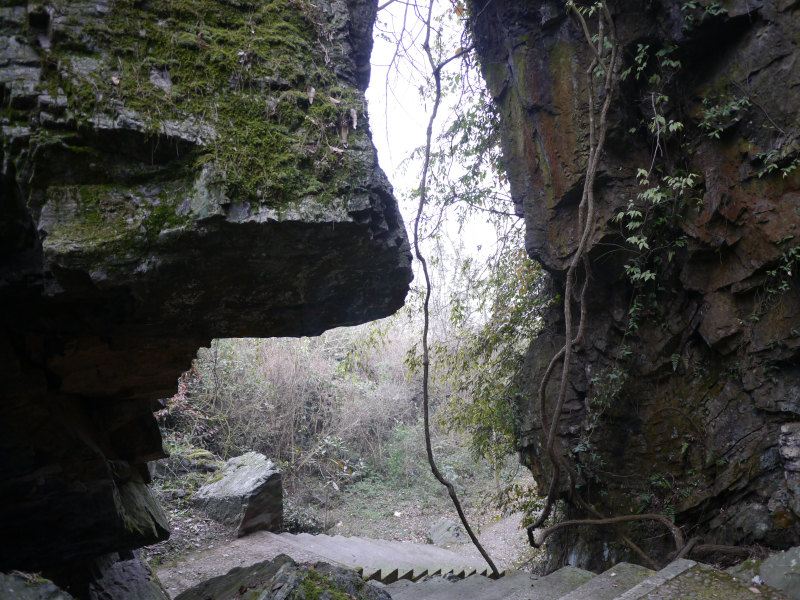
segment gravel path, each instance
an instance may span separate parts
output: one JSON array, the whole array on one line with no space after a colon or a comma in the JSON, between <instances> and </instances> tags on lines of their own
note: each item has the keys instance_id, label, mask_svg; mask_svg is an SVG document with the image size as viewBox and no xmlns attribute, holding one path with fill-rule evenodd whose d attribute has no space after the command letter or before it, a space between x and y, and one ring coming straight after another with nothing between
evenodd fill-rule
<instances>
[{"instance_id":1,"label":"gravel path","mask_svg":"<svg viewBox=\"0 0 800 600\"><path fill-rule=\"evenodd\" d=\"M512 569L519 568L520 564L527 561L533 557L534 550L528 545L526 533L522 525L522 513L515 513L496 522L484 527L478 536L479 540L499 569ZM465 556L479 558L480 554L472 543L445 546L449 549Z\"/></svg>"}]
</instances>

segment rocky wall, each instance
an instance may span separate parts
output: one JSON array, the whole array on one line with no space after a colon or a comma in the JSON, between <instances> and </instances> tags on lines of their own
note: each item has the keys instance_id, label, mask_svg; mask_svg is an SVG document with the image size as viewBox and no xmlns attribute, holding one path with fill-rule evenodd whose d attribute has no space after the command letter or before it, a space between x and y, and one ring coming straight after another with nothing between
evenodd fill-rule
<instances>
[{"instance_id":1,"label":"rocky wall","mask_svg":"<svg viewBox=\"0 0 800 600\"><path fill-rule=\"evenodd\" d=\"M596 181L597 215L590 237L591 272L587 304L588 330L570 370L567 399L559 427L560 439L580 472L580 492L607 516L652 511L673 516L688 536L699 535L708 543L783 547L800 542L800 445L800 172L800 3L795 0L649 1L610 0L623 62L609 118L609 138ZM585 71L590 61L589 49L577 25L560 1L475 0L471 6L473 34L487 82L501 116L503 150L514 200L527 225L527 250L550 273L555 302L529 351L518 397L520 453L544 490L550 477L536 393L544 369L563 341L563 288L567 265L577 245L577 215L586 164L588 130ZM571 530L550 541L549 568L568 563L600 569L629 556L612 529ZM670 537L656 526L630 527L630 534L659 560L671 552ZM560 517L582 515L568 502L560 508ZM643 234L647 248L630 238ZM552 378L549 398L555 397L556 377Z\"/></svg>"},{"instance_id":2,"label":"rocky wall","mask_svg":"<svg viewBox=\"0 0 800 600\"><path fill-rule=\"evenodd\" d=\"M188 367L198 347L217 337L317 335L327 328L360 323L388 315L402 306L412 276L406 232L390 185L379 166L368 128L364 91L368 83L371 34L377 3L371 0L234 0L98 1L0 2L0 388L0 569L53 570L160 541L168 536L166 517L148 491L146 462L164 455L153 411L156 399L172 395L178 375Z\"/></svg>"}]
</instances>

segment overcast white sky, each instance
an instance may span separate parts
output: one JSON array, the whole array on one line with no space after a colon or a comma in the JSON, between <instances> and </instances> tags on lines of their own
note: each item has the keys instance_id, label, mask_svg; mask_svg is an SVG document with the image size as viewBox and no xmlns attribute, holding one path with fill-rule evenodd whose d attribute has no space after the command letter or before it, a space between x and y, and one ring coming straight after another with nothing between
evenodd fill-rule
<instances>
[{"instance_id":1,"label":"overcast white sky","mask_svg":"<svg viewBox=\"0 0 800 600\"><path fill-rule=\"evenodd\" d=\"M418 187L422 162L407 160L413 150L423 145L431 106L423 100L419 88L425 84L427 60L421 50L424 28L405 2L397 2L380 11L375 29L371 81L367 94L373 139L378 151L379 161L393 185L410 236L418 204L409 198L409 193ZM453 244L461 242L470 254L479 254L478 247L491 248L497 240L492 227L478 219L474 219L459 230L454 223L444 229ZM399 58L391 65L396 49L396 40L404 27L408 33L405 37L410 58ZM453 36L453 48L458 47L461 35L460 26L456 23L449 34ZM438 4L437 10L452 10L450 3L442 0ZM439 119L447 111L445 98ZM457 62L453 62L453 68L457 68Z\"/></svg>"},{"instance_id":2,"label":"overcast white sky","mask_svg":"<svg viewBox=\"0 0 800 600\"><path fill-rule=\"evenodd\" d=\"M405 21L409 25L403 14L407 7L400 3L396 3L379 12L376 26L372 60L371 82L366 94L369 104L370 122L381 165L396 189L406 223L410 223L417 207L407 199L408 192L418 186L420 165L416 162L403 168L403 164L414 149L422 145L428 120L428 107L424 106L418 88L426 82L423 75L413 69L406 59L399 58L392 62L396 47L380 33L388 31L388 35L399 35Z\"/></svg>"}]
</instances>

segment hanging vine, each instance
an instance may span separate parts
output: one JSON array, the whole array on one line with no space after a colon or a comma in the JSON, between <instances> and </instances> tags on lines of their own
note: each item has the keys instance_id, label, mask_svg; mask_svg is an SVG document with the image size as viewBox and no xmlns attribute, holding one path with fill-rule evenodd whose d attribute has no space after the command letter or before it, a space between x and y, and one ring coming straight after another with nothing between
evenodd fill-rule
<instances>
[{"instance_id":1,"label":"hanging vine","mask_svg":"<svg viewBox=\"0 0 800 600\"><path fill-rule=\"evenodd\" d=\"M564 302L565 344L550 361L539 384L538 395L543 430L547 432L545 450L552 467L552 474L544 508L539 517L527 530L531 545L538 547L552 534L562 529L577 526L611 526L634 521L653 521L663 524L673 536L677 554L685 545L681 530L667 517L659 514L646 514L606 517L579 496L576 488L578 476L575 467L569 463L561 446L557 440L557 430L570 382L569 375L574 353L583 343L586 327L586 296L591 280L591 267L588 255L590 240L595 223L595 185L599 162L603 152L608 132L608 116L619 80L619 50L614 21L605 1L596 2L587 7L579 6L571 0L566 7L581 29L593 57L586 71L587 107L589 142L586 171L578 215L579 241L568 267L565 280ZM550 516L558 497L564 472L568 475L571 501L586 512L593 518L565 521L543 529L542 527ZM559 363L561 367L558 389L554 406L548 410L548 385ZM624 533L620 533L620 539L648 565L655 567L655 562ZM573 308L576 280L582 270L583 280L577 305L579 316L576 328L573 322ZM588 20L597 17L596 33L592 34ZM595 93L596 79L602 82L600 93Z\"/></svg>"},{"instance_id":2,"label":"hanging vine","mask_svg":"<svg viewBox=\"0 0 800 600\"><path fill-rule=\"evenodd\" d=\"M500 574L493 561L478 539L468 521L453 484L446 478L438 467L433 454L430 431L429 389L430 377L429 337L430 317L430 302L432 287L427 261L421 250L420 241L420 227L428 197L428 178L431 160L433 129L438 113L442 96L442 85L441 78L442 70L450 63L468 53L472 48L463 48L450 57L440 62L435 59L431 47L431 38L434 0L430 0L425 23L425 38L422 46L430 66L434 85L434 100L426 131L426 142L424 148L422 172L418 191L419 199L418 208L414 223L414 245L415 255L422 268L425 281L425 290L423 306L422 363L423 410L426 453L432 474L447 490L461 522L469 537L491 569L493 578L498 578Z\"/></svg>"}]
</instances>

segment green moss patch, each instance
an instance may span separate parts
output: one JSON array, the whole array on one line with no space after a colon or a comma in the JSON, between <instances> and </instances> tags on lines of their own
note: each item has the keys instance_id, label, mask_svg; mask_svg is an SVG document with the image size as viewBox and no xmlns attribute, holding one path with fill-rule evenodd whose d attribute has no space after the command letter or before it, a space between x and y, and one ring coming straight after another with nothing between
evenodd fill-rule
<instances>
[{"instance_id":1,"label":"green moss patch","mask_svg":"<svg viewBox=\"0 0 800 600\"><path fill-rule=\"evenodd\" d=\"M111 114L124 108L134 110L154 134L163 131L164 122L184 122L190 117L214 129L197 156L198 163L211 164L215 180L231 198L279 207L310 197L331 202L361 166L353 153L344 150L348 143L363 145L364 130L352 128L352 112L363 122L364 106L361 92L343 83L334 72L334 59L341 54L313 7L304 0L162 0L155 2L116 0L109 15L87 24L89 56L57 53L59 83L67 92L74 115L87 119L99 111Z\"/></svg>"},{"instance_id":2,"label":"green moss patch","mask_svg":"<svg viewBox=\"0 0 800 600\"><path fill-rule=\"evenodd\" d=\"M48 203L57 216L56 225L45 240L45 247L60 253L69 253L73 248L88 256L98 253L122 257L134 252L151 243L165 230L182 226L189 220L189 216L179 215L178 206L187 191L184 184L180 182L160 184L158 188L143 186L127 188L110 184L53 186L48 189Z\"/></svg>"},{"instance_id":3,"label":"green moss patch","mask_svg":"<svg viewBox=\"0 0 800 600\"><path fill-rule=\"evenodd\" d=\"M299 589L300 594L296 593L292 596L297 599L308 600L352 600L352 596L346 593L329 577L312 568L307 571Z\"/></svg>"}]
</instances>

